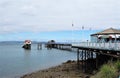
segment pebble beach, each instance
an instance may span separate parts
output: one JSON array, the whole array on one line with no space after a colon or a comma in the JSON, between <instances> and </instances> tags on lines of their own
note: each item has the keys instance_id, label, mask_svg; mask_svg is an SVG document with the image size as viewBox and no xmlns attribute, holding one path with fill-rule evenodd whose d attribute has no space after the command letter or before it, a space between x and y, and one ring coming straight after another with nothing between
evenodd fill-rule
<instances>
[{"instance_id":1,"label":"pebble beach","mask_svg":"<svg viewBox=\"0 0 120 78\"><path fill-rule=\"evenodd\" d=\"M35 72L28 74L22 76L21 78L89 78L90 75L83 73L82 72L80 67L78 70L77 66L77 62L75 61L70 61L70 60L66 62L61 64L62 65L60 65L46 69Z\"/></svg>"}]
</instances>

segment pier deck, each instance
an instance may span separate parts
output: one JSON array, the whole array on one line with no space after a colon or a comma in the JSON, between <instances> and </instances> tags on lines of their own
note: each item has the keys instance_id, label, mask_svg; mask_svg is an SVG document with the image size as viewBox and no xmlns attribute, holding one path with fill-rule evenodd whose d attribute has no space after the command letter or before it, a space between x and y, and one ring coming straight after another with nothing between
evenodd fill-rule
<instances>
[{"instance_id":1,"label":"pier deck","mask_svg":"<svg viewBox=\"0 0 120 78\"><path fill-rule=\"evenodd\" d=\"M78 49L77 50L77 59L78 69L79 67L79 63L81 60L83 67L82 65L83 71L83 72L87 72L89 68L89 71L93 71L93 69L96 69L101 66L104 62L105 64L108 60L119 59L120 59L120 43L87 43L89 42L85 43L71 44L59 44L57 43L53 45L55 45L54 48L65 50L68 50L68 48L72 50L74 48Z\"/></svg>"}]
</instances>

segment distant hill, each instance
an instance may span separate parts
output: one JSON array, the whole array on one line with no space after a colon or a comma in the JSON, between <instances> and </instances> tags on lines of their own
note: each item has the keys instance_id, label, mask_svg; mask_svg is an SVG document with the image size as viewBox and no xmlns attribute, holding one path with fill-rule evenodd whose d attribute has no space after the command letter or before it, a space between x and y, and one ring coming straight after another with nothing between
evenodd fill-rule
<instances>
[{"instance_id":1,"label":"distant hill","mask_svg":"<svg viewBox=\"0 0 120 78\"><path fill-rule=\"evenodd\" d=\"M25 42L23 41L0 41L0 44L14 44L18 43L16 44L20 43L21 43L21 44Z\"/></svg>"},{"instance_id":2,"label":"distant hill","mask_svg":"<svg viewBox=\"0 0 120 78\"><path fill-rule=\"evenodd\" d=\"M0 44L23 44L25 42L23 41L0 41ZM32 44L43 43L43 44L47 42L44 42L32 41Z\"/></svg>"}]
</instances>

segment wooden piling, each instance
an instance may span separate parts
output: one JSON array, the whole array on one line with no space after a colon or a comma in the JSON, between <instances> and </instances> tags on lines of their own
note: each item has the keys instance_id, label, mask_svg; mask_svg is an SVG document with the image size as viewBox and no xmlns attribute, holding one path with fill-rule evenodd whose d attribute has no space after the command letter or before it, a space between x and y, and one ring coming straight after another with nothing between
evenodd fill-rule
<instances>
[{"instance_id":1,"label":"wooden piling","mask_svg":"<svg viewBox=\"0 0 120 78\"><path fill-rule=\"evenodd\" d=\"M43 49L42 48L42 44L40 43L38 43L37 48L39 50Z\"/></svg>"},{"instance_id":2,"label":"wooden piling","mask_svg":"<svg viewBox=\"0 0 120 78\"><path fill-rule=\"evenodd\" d=\"M85 52L85 57L84 62L85 60L84 64L85 62L84 67L85 65L84 69L84 72L88 71L87 70L87 51L85 49L84 54Z\"/></svg>"},{"instance_id":3,"label":"wooden piling","mask_svg":"<svg viewBox=\"0 0 120 78\"><path fill-rule=\"evenodd\" d=\"M83 58L84 56L83 52L84 54L83 49L81 53L81 57L82 67L82 71L84 71L84 65L83 67L84 61L83 59L85 58Z\"/></svg>"},{"instance_id":4,"label":"wooden piling","mask_svg":"<svg viewBox=\"0 0 120 78\"><path fill-rule=\"evenodd\" d=\"M98 53L96 53L96 70L98 67Z\"/></svg>"},{"instance_id":5,"label":"wooden piling","mask_svg":"<svg viewBox=\"0 0 120 78\"><path fill-rule=\"evenodd\" d=\"M79 48L77 51L77 64L79 70Z\"/></svg>"}]
</instances>

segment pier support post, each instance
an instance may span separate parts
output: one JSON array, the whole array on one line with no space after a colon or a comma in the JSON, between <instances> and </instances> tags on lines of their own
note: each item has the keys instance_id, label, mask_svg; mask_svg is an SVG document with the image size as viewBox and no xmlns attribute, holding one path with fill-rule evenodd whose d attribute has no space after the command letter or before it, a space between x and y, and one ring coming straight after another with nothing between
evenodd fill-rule
<instances>
[{"instance_id":1,"label":"pier support post","mask_svg":"<svg viewBox=\"0 0 120 78\"><path fill-rule=\"evenodd\" d=\"M83 58L84 60L83 55L84 57L83 53L83 49L81 55L82 57L81 58L82 62L81 60L82 64L82 71L84 71L84 67L83 66L84 62Z\"/></svg>"},{"instance_id":2,"label":"pier support post","mask_svg":"<svg viewBox=\"0 0 120 78\"><path fill-rule=\"evenodd\" d=\"M93 52L91 52L91 59L93 59Z\"/></svg>"},{"instance_id":3,"label":"pier support post","mask_svg":"<svg viewBox=\"0 0 120 78\"><path fill-rule=\"evenodd\" d=\"M77 51L77 60L78 70L79 68L79 48Z\"/></svg>"},{"instance_id":4,"label":"pier support post","mask_svg":"<svg viewBox=\"0 0 120 78\"><path fill-rule=\"evenodd\" d=\"M38 43L37 49L40 50L38 49L42 49L42 44L40 43Z\"/></svg>"},{"instance_id":5,"label":"pier support post","mask_svg":"<svg viewBox=\"0 0 120 78\"><path fill-rule=\"evenodd\" d=\"M96 70L98 67L98 53L96 53Z\"/></svg>"},{"instance_id":6,"label":"pier support post","mask_svg":"<svg viewBox=\"0 0 120 78\"><path fill-rule=\"evenodd\" d=\"M84 67L85 65L84 72L88 71L87 70L87 51L85 49L85 57L84 62L85 60L85 64Z\"/></svg>"}]
</instances>

